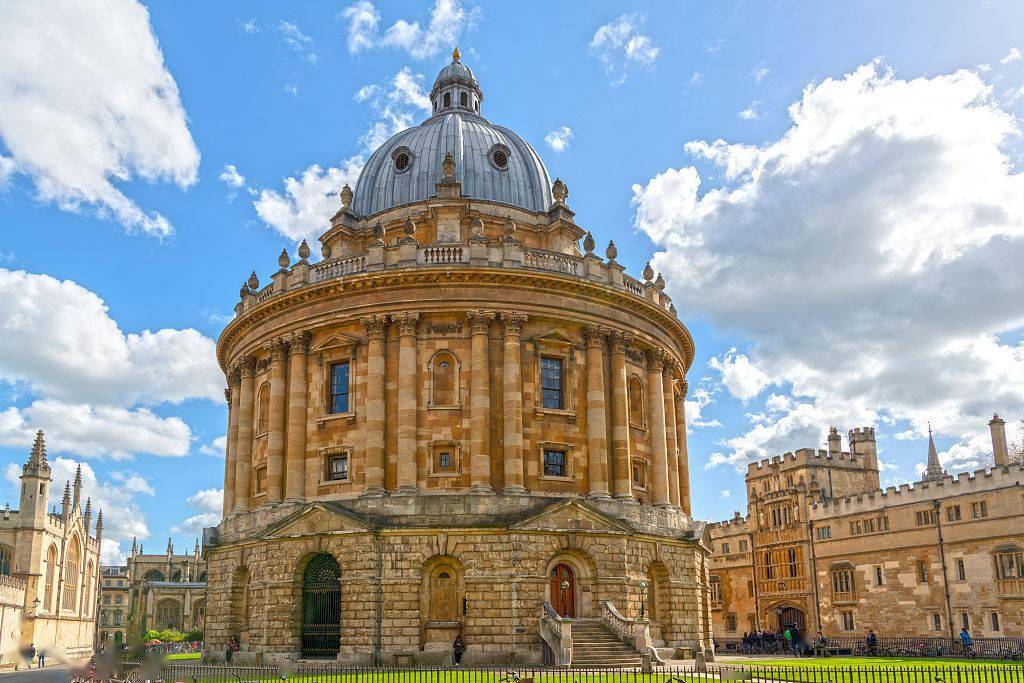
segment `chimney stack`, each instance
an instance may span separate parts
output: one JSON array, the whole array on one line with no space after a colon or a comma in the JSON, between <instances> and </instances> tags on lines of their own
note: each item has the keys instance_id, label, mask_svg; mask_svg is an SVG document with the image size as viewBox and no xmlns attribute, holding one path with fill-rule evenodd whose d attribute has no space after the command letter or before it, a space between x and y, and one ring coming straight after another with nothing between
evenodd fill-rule
<instances>
[{"instance_id":1,"label":"chimney stack","mask_svg":"<svg viewBox=\"0 0 1024 683\"><path fill-rule=\"evenodd\" d=\"M988 423L990 428L994 459L995 466L1000 467L1010 466L1010 463L1005 428L1005 421L998 416L998 414L994 414L992 420Z\"/></svg>"}]
</instances>

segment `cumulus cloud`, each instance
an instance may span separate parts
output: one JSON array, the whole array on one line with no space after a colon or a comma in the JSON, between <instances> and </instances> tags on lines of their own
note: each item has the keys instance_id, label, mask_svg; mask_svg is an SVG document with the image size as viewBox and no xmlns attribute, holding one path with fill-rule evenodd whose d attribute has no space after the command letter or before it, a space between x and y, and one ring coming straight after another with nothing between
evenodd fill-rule
<instances>
[{"instance_id":1,"label":"cumulus cloud","mask_svg":"<svg viewBox=\"0 0 1024 683\"><path fill-rule=\"evenodd\" d=\"M760 114L758 108L760 105L760 101L755 100L746 108L738 112L737 116L744 120L754 120L759 118Z\"/></svg>"},{"instance_id":2,"label":"cumulus cloud","mask_svg":"<svg viewBox=\"0 0 1024 683\"><path fill-rule=\"evenodd\" d=\"M626 80L629 70L635 66L645 66L653 64L660 52L660 48L653 43L649 36L640 32L645 21L645 16L637 12L623 14L611 22L598 28L590 42L590 51L604 64L606 73L615 84L621 84Z\"/></svg>"},{"instance_id":3,"label":"cumulus cloud","mask_svg":"<svg viewBox=\"0 0 1024 683\"><path fill-rule=\"evenodd\" d=\"M564 151L568 148L573 137L573 133L570 127L566 126L562 126L547 133L545 140L546 144L555 152L560 153Z\"/></svg>"},{"instance_id":4,"label":"cumulus cloud","mask_svg":"<svg viewBox=\"0 0 1024 683\"><path fill-rule=\"evenodd\" d=\"M419 21L397 20L381 34L380 29L381 15L370 0L361 0L344 9L340 16L347 26L347 44L349 52L354 54L380 47L391 47L403 50L416 60L432 57L457 45L462 34L473 25L477 14L476 8L468 9L458 0L436 0L432 7L426 25L422 27Z\"/></svg>"},{"instance_id":5,"label":"cumulus cloud","mask_svg":"<svg viewBox=\"0 0 1024 683\"><path fill-rule=\"evenodd\" d=\"M229 187L236 189L246 186L246 178L239 172L234 164L226 164L218 178Z\"/></svg>"},{"instance_id":6,"label":"cumulus cloud","mask_svg":"<svg viewBox=\"0 0 1024 683\"><path fill-rule=\"evenodd\" d=\"M739 354L735 348L731 348L727 353L720 357L712 357L708 364L713 369L721 373L722 383L731 395L745 402L757 396L770 382L770 378L744 354Z\"/></svg>"},{"instance_id":7,"label":"cumulus cloud","mask_svg":"<svg viewBox=\"0 0 1024 683\"><path fill-rule=\"evenodd\" d=\"M225 457L227 437L225 436L215 437L209 444L204 444L200 446L199 451L204 454L213 457Z\"/></svg>"},{"instance_id":8,"label":"cumulus cloud","mask_svg":"<svg viewBox=\"0 0 1024 683\"><path fill-rule=\"evenodd\" d=\"M119 222L126 230L165 238L174 232L170 222L158 212L146 210L118 187L134 180L173 183L184 190L196 182L200 155L191 137L175 81L165 66L145 8L133 0L100 0L84 3L62 0L42 0L28 3L11 2L0 5L0 137L16 164L13 169L31 179L38 199L72 212L87 212Z\"/></svg>"},{"instance_id":9,"label":"cumulus cloud","mask_svg":"<svg viewBox=\"0 0 1024 683\"><path fill-rule=\"evenodd\" d=\"M970 70L904 81L876 62L842 76L810 84L789 110L791 126L779 139L756 146L697 141L686 148L728 170L717 186L702 188L704 180L692 165L668 169L634 189L635 224L662 248L653 263L666 274L676 304L707 317L718 329L738 332L754 342L748 358L782 393L769 397L764 413L752 413L750 430L725 441L711 464L734 464L820 442L829 424L856 425L906 420L920 433L927 420L960 445L948 458L966 463L968 454L986 450L986 422L994 409L1010 414L1024 413L1024 303L1019 265L1024 255L1024 178L1008 159L1006 145L1022 133L1016 120L993 100L991 87Z\"/></svg>"},{"instance_id":10,"label":"cumulus cloud","mask_svg":"<svg viewBox=\"0 0 1024 683\"><path fill-rule=\"evenodd\" d=\"M171 528L171 533L176 534L184 533L201 534L204 528L214 526L220 522L223 502L223 489L210 488L198 491L186 500L187 504L199 512L195 515L189 516L179 524Z\"/></svg>"}]
</instances>

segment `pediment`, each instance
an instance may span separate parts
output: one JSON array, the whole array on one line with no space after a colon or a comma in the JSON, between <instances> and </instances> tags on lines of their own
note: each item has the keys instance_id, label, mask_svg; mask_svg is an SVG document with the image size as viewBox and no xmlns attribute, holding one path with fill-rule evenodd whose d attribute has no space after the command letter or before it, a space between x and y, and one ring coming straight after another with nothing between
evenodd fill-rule
<instances>
[{"instance_id":1,"label":"pediment","mask_svg":"<svg viewBox=\"0 0 1024 683\"><path fill-rule=\"evenodd\" d=\"M332 506L328 506L321 503L314 503L308 505L269 527L261 534L265 538L303 536L324 533L351 532L365 532L371 529L370 525L355 515Z\"/></svg>"},{"instance_id":2,"label":"pediment","mask_svg":"<svg viewBox=\"0 0 1024 683\"><path fill-rule=\"evenodd\" d=\"M560 346L567 346L571 347L576 345L576 341L567 335L561 330L557 328L553 328L548 331L536 334L530 340L537 344Z\"/></svg>"},{"instance_id":3,"label":"pediment","mask_svg":"<svg viewBox=\"0 0 1024 683\"><path fill-rule=\"evenodd\" d=\"M338 349L350 349L355 347L363 342L360 338L342 333L336 333L327 337L316 344L311 348L311 352L318 353L329 350Z\"/></svg>"},{"instance_id":4,"label":"pediment","mask_svg":"<svg viewBox=\"0 0 1024 683\"><path fill-rule=\"evenodd\" d=\"M632 533L633 529L621 520L609 516L589 505L577 500L570 500L556 503L510 525L511 530L551 530L581 532Z\"/></svg>"}]
</instances>

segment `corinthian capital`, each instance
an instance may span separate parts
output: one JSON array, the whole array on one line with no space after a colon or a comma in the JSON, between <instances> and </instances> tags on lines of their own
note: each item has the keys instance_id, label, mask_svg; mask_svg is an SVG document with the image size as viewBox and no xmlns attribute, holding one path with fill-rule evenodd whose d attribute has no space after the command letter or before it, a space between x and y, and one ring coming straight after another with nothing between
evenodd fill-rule
<instances>
[{"instance_id":1,"label":"corinthian capital","mask_svg":"<svg viewBox=\"0 0 1024 683\"><path fill-rule=\"evenodd\" d=\"M307 331L293 332L289 339L290 349L293 354L298 353L307 353L310 347L312 335Z\"/></svg>"},{"instance_id":2,"label":"corinthian capital","mask_svg":"<svg viewBox=\"0 0 1024 683\"><path fill-rule=\"evenodd\" d=\"M470 325L473 334L485 334L489 332L490 323L496 318L496 314L492 311L480 310L471 310L467 312L467 319Z\"/></svg>"},{"instance_id":3,"label":"corinthian capital","mask_svg":"<svg viewBox=\"0 0 1024 683\"><path fill-rule=\"evenodd\" d=\"M500 317L504 325L504 334L507 336L517 336L521 334L524 325L527 320L527 316L521 313L506 311L501 311Z\"/></svg>"},{"instance_id":4,"label":"corinthian capital","mask_svg":"<svg viewBox=\"0 0 1024 683\"><path fill-rule=\"evenodd\" d=\"M238 360L238 366L241 378L250 378L254 376L257 364L257 360L255 356L251 354L247 354Z\"/></svg>"},{"instance_id":5,"label":"corinthian capital","mask_svg":"<svg viewBox=\"0 0 1024 683\"><path fill-rule=\"evenodd\" d=\"M266 348L268 351L270 356L273 361L282 361L286 360L290 341L284 337L279 337L272 340L266 344Z\"/></svg>"},{"instance_id":6,"label":"corinthian capital","mask_svg":"<svg viewBox=\"0 0 1024 683\"><path fill-rule=\"evenodd\" d=\"M657 348L645 350L645 355L649 370L662 372L666 362L666 353L663 349Z\"/></svg>"},{"instance_id":7,"label":"corinthian capital","mask_svg":"<svg viewBox=\"0 0 1024 683\"><path fill-rule=\"evenodd\" d=\"M599 348L604 345L609 335L609 331L602 327L594 325L584 327L583 333L585 342L588 348Z\"/></svg>"},{"instance_id":8,"label":"corinthian capital","mask_svg":"<svg viewBox=\"0 0 1024 683\"><path fill-rule=\"evenodd\" d=\"M241 373L239 364L236 360L229 369L227 376L229 387L234 387L239 385L241 381Z\"/></svg>"},{"instance_id":9,"label":"corinthian capital","mask_svg":"<svg viewBox=\"0 0 1024 683\"><path fill-rule=\"evenodd\" d=\"M420 313L416 312L404 312L394 317L399 330L400 336L416 336L418 323L420 318Z\"/></svg>"},{"instance_id":10,"label":"corinthian capital","mask_svg":"<svg viewBox=\"0 0 1024 683\"><path fill-rule=\"evenodd\" d=\"M688 393L688 383L685 379L678 382L679 390L676 400L685 400Z\"/></svg>"},{"instance_id":11,"label":"corinthian capital","mask_svg":"<svg viewBox=\"0 0 1024 683\"><path fill-rule=\"evenodd\" d=\"M625 354L632 340L631 336L627 333L617 330L611 330L608 334L608 338L612 353Z\"/></svg>"},{"instance_id":12,"label":"corinthian capital","mask_svg":"<svg viewBox=\"0 0 1024 683\"><path fill-rule=\"evenodd\" d=\"M388 315L371 315L359 319L366 330L367 334L370 339L378 339L382 340L385 338L388 319Z\"/></svg>"}]
</instances>

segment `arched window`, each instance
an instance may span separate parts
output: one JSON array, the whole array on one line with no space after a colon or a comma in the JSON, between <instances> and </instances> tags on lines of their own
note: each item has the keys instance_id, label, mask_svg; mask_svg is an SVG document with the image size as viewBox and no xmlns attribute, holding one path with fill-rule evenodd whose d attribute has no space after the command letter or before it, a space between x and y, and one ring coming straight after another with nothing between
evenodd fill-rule
<instances>
[{"instance_id":1,"label":"arched window","mask_svg":"<svg viewBox=\"0 0 1024 683\"><path fill-rule=\"evenodd\" d=\"M12 569L13 549L8 546L0 545L0 575L10 576Z\"/></svg>"},{"instance_id":2,"label":"arched window","mask_svg":"<svg viewBox=\"0 0 1024 683\"><path fill-rule=\"evenodd\" d=\"M57 560L57 550L55 545L51 545L46 557L45 568L44 596L43 600L44 608L49 611L54 611L54 595L53 597Z\"/></svg>"},{"instance_id":3,"label":"arched window","mask_svg":"<svg viewBox=\"0 0 1024 683\"><path fill-rule=\"evenodd\" d=\"M992 612L990 616L991 624L991 631L1000 631L1000 625L999 616L997 612Z\"/></svg>"},{"instance_id":4,"label":"arched window","mask_svg":"<svg viewBox=\"0 0 1024 683\"><path fill-rule=\"evenodd\" d=\"M928 564L925 562L918 562L918 578L920 583L925 584L929 583L929 577Z\"/></svg>"},{"instance_id":5,"label":"arched window","mask_svg":"<svg viewBox=\"0 0 1024 683\"><path fill-rule=\"evenodd\" d=\"M629 423L642 426L644 423L643 398L643 391L642 384L636 376L630 378L628 385Z\"/></svg>"},{"instance_id":6,"label":"arched window","mask_svg":"<svg viewBox=\"0 0 1024 683\"><path fill-rule=\"evenodd\" d=\"M178 601L171 599L164 599L157 603L156 616L156 624L158 628L173 628L181 631L181 607Z\"/></svg>"},{"instance_id":7,"label":"arched window","mask_svg":"<svg viewBox=\"0 0 1024 683\"><path fill-rule=\"evenodd\" d=\"M444 108L447 108L451 106L451 97L450 93L444 93L443 100L443 104Z\"/></svg>"},{"instance_id":8,"label":"arched window","mask_svg":"<svg viewBox=\"0 0 1024 683\"><path fill-rule=\"evenodd\" d=\"M463 107L468 107L468 94L465 92L460 92L460 105Z\"/></svg>"},{"instance_id":9,"label":"arched window","mask_svg":"<svg viewBox=\"0 0 1024 683\"><path fill-rule=\"evenodd\" d=\"M960 616L961 620L962 628L969 630L970 626L969 625L969 617L967 612L962 612Z\"/></svg>"},{"instance_id":10,"label":"arched window","mask_svg":"<svg viewBox=\"0 0 1024 683\"><path fill-rule=\"evenodd\" d=\"M171 578L171 581L176 582L181 582L182 578L182 574L181 570L176 570L178 571L175 571Z\"/></svg>"},{"instance_id":11,"label":"arched window","mask_svg":"<svg viewBox=\"0 0 1024 683\"><path fill-rule=\"evenodd\" d=\"M192 628L197 629L203 629L205 624L205 615L206 607L205 600L201 600L194 603L192 609Z\"/></svg>"},{"instance_id":12,"label":"arched window","mask_svg":"<svg viewBox=\"0 0 1024 683\"><path fill-rule=\"evenodd\" d=\"M77 593L80 568L80 553L78 537L74 536L71 540L65 561L63 593L61 607L66 610L75 610L77 603Z\"/></svg>"},{"instance_id":13,"label":"arched window","mask_svg":"<svg viewBox=\"0 0 1024 683\"><path fill-rule=\"evenodd\" d=\"M200 573L198 580L198 582L205 583L207 580L207 574L205 571Z\"/></svg>"},{"instance_id":14,"label":"arched window","mask_svg":"<svg viewBox=\"0 0 1024 683\"><path fill-rule=\"evenodd\" d=\"M966 576L964 560L961 558L956 559L956 565L957 579L960 581L966 581Z\"/></svg>"},{"instance_id":15,"label":"arched window","mask_svg":"<svg viewBox=\"0 0 1024 683\"><path fill-rule=\"evenodd\" d=\"M161 582L165 580L163 574L159 571L154 569L154 570L147 571L143 577L143 582Z\"/></svg>"},{"instance_id":16,"label":"arched window","mask_svg":"<svg viewBox=\"0 0 1024 683\"><path fill-rule=\"evenodd\" d=\"M258 434L266 433L269 428L269 406L270 394L269 383L265 383L260 390L258 400L258 408L257 431Z\"/></svg>"},{"instance_id":17,"label":"arched window","mask_svg":"<svg viewBox=\"0 0 1024 683\"><path fill-rule=\"evenodd\" d=\"M455 358L449 351L439 351L431 361L431 406L453 406L459 403L456 369L458 365Z\"/></svg>"}]
</instances>

